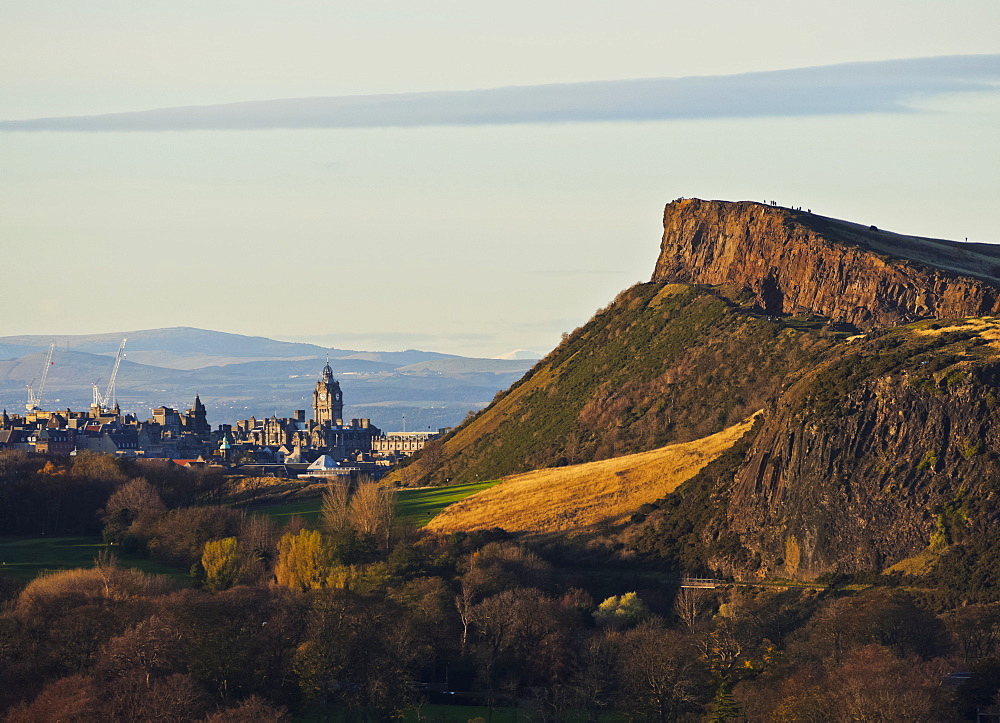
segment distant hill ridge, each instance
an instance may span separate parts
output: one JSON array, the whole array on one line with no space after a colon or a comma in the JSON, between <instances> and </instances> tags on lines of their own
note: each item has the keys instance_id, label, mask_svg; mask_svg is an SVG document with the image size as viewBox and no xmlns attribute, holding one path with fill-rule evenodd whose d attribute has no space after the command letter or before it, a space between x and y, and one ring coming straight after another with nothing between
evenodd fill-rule
<instances>
[{"instance_id":1,"label":"distant hill ridge","mask_svg":"<svg viewBox=\"0 0 1000 723\"><path fill-rule=\"evenodd\" d=\"M412 350L397 352L361 351L319 346L307 343L278 341L274 339L187 327L171 327L166 328L95 334L71 335L27 335L0 337L0 352L8 347L21 355L53 343L59 348L101 354L115 354L123 336L128 338L127 353L133 356L139 354L143 356L143 363L174 368L195 368L189 365L175 367L170 363L185 358L210 360L210 365L219 365L219 360L230 360L234 363L250 357L255 360L323 358L328 354L333 358L356 359L379 362L398 366L441 358L465 358L450 354Z\"/></svg>"}]
</instances>

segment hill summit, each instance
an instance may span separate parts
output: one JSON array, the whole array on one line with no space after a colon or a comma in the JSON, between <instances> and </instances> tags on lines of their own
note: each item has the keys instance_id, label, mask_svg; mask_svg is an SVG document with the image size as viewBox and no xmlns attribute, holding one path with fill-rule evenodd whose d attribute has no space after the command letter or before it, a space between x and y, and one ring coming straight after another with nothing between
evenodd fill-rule
<instances>
[{"instance_id":1,"label":"hill summit","mask_svg":"<svg viewBox=\"0 0 1000 723\"><path fill-rule=\"evenodd\" d=\"M815 313L865 329L903 324L930 317L951 318L1000 314L1000 247L908 236L801 211L750 202L703 201L696 199L680 199L665 206L664 235L652 280L704 284L734 284L752 292L759 307L771 314Z\"/></svg>"},{"instance_id":2,"label":"hill summit","mask_svg":"<svg viewBox=\"0 0 1000 723\"><path fill-rule=\"evenodd\" d=\"M830 573L907 569L943 575L938 561L953 556L967 566L988 565L990 545L1000 544L994 500L1000 489L1000 331L1000 248L894 234L869 226L757 203L682 199L666 205L661 252L651 281L628 288L492 403L395 474L402 484L439 484L473 481L645 452L670 444L705 439L762 411L752 429L672 493L633 512L631 519L601 534L619 550L688 572L807 578ZM502 526L511 509L490 522L482 509L475 512L482 525Z\"/></svg>"}]
</instances>

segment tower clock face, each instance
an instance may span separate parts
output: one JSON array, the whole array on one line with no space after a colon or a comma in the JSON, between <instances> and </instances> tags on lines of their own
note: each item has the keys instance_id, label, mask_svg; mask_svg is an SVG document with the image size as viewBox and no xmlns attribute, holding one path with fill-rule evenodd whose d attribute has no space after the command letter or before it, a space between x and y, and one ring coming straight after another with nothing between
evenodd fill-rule
<instances>
[{"instance_id":1,"label":"tower clock face","mask_svg":"<svg viewBox=\"0 0 1000 723\"><path fill-rule=\"evenodd\" d=\"M320 394L320 400L322 401L326 401L327 399L327 393L324 392Z\"/></svg>"}]
</instances>

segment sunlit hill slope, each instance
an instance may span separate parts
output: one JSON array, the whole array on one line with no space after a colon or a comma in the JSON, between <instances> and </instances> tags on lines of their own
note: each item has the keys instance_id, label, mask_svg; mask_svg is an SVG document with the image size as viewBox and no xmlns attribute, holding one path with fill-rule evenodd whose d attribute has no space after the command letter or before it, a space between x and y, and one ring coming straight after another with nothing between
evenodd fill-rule
<instances>
[{"instance_id":1,"label":"sunlit hill slope","mask_svg":"<svg viewBox=\"0 0 1000 723\"><path fill-rule=\"evenodd\" d=\"M507 530L537 533L558 532L582 532L602 523L616 523L639 508L670 493L729 448L751 428L752 419L705 438L616 458L570 466L537 470L508 477L501 484L451 505L429 523L428 528L446 531L500 528Z\"/></svg>"}]
</instances>

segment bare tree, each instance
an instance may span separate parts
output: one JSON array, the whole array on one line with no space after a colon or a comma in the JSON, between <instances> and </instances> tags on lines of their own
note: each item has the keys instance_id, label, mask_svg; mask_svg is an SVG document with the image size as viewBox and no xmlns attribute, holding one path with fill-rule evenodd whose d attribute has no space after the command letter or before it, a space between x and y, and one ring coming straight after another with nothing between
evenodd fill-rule
<instances>
[{"instance_id":1,"label":"bare tree","mask_svg":"<svg viewBox=\"0 0 1000 723\"><path fill-rule=\"evenodd\" d=\"M276 545L278 537L277 530L271 517L264 515L255 515L245 515L238 533L239 546L242 552L242 568L240 574L241 582L251 583L265 579L277 555Z\"/></svg>"},{"instance_id":2,"label":"bare tree","mask_svg":"<svg viewBox=\"0 0 1000 723\"><path fill-rule=\"evenodd\" d=\"M705 609L709 593L708 589L696 588L681 588L674 602L674 610L676 615L687 628L693 628L698 621Z\"/></svg>"},{"instance_id":3,"label":"bare tree","mask_svg":"<svg viewBox=\"0 0 1000 723\"><path fill-rule=\"evenodd\" d=\"M620 702L629 711L644 714L648 719L663 720L683 712L695 712L700 706L700 686L706 673L704 664L699 658L686 635L673 631L658 628L655 624L647 622L623 634L620 640L622 698Z\"/></svg>"},{"instance_id":4,"label":"bare tree","mask_svg":"<svg viewBox=\"0 0 1000 723\"><path fill-rule=\"evenodd\" d=\"M472 586L467 585L463 581L460 594L455 597L455 604L463 627L461 638L461 652L465 654L469 627L472 621L472 610L474 602L474 594Z\"/></svg>"},{"instance_id":5,"label":"bare tree","mask_svg":"<svg viewBox=\"0 0 1000 723\"><path fill-rule=\"evenodd\" d=\"M351 524L358 533L371 535L383 546L388 547L395 510L395 496L391 488L369 480L360 482L350 501L349 508Z\"/></svg>"},{"instance_id":6,"label":"bare tree","mask_svg":"<svg viewBox=\"0 0 1000 723\"><path fill-rule=\"evenodd\" d=\"M339 482L333 482L328 487L323 497L321 513L322 524L325 531L330 534L339 534L351 528L351 520L349 500L349 493L347 485Z\"/></svg>"}]
</instances>

